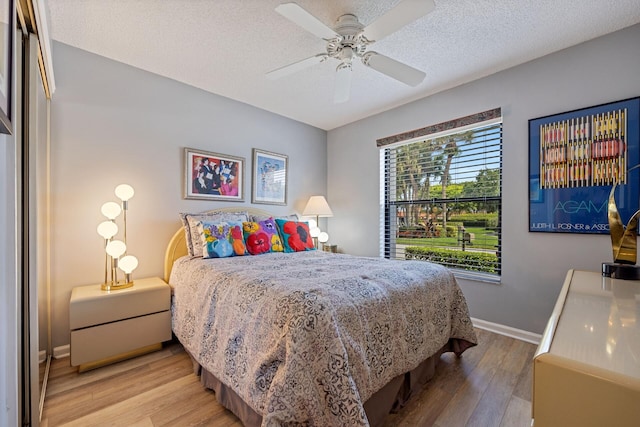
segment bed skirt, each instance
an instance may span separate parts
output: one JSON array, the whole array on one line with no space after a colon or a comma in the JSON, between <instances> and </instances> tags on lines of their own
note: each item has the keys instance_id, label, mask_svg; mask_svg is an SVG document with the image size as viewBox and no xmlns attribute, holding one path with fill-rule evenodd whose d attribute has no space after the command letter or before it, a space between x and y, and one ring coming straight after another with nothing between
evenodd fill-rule
<instances>
[{"instance_id":1,"label":"bed skirt","mask_svg":"<svg viewBox=\"0 0 640 427\"><path fill-rule=\"evenodd\" d=\"M383 425L388 414L396 412L404 406L410 398L412 394L422 389L427 382L433 377L441 355L447 352L453 352L459 356L468 348L476 344L460 339L450 339L448 343L433 355L424 361L414 369L393 379L377 392L372 395L364 404L364 408L371 427L378 427ZM218 402L237 416L245 427L259 427L262 422L262 416L255 411L229 387L220 381L203 367L191 356L195 374L200 376L201 382L205 387L214 391Z\"/></svg>"}]
</instances>

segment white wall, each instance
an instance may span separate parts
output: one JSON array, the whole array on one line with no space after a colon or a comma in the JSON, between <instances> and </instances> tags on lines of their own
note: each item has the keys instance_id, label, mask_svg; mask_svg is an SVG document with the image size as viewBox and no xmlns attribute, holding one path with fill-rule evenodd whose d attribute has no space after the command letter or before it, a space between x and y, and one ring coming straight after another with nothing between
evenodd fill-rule
<instances>
[{"instance_id":1,"label":"white wall","mask_svg":"<svg viewBox=\"0 0 640 427\"><path fill-rule=\"evenodd\" d=\"M276 213L301 212L310 194L326 194L326 132L292 120L82 51L60 43L53 43L53 55L57 89L51 103L52 197L52 300L53 346L58 347L69 343L68 303L72 287L102 282L104 274L103 242L96 232L97 225L104 220L99 209L105 201L115 200L114 189L119 183L130 183L137 193L129 203L127 236L130 252L138 257L140 264L133 277L162 276L164 251L170 238L180 225L178 212L196 212L232 204L239 207L251 204L251 148L260 148L289 156L288 206L255 205ZM245 203L230 203L183 199L183 147L206 150L245 158Z\"/></svg>"},{"instance_id":2,"label":"white wall","mask_svg":"<svg viewBox=\"0 0 640 427\"><path fill-rule=\"evenodd\" d=\"M328 222L332 241L348 253L377 256L379 246L379 151L376 147L376 139L435 124L497 107L502 107L504 124L503 173L503 205L502 242L503 264L502 284L498 285L460 280L473 317L536 333L542 333L568 268L599 271L602 261L611 261L610 236L528 233L528 120L534 118L628 98L640 95L640 24L626 29L513 68L328 132L328 198L335 215Z\"/></svg>"}]
</instances>

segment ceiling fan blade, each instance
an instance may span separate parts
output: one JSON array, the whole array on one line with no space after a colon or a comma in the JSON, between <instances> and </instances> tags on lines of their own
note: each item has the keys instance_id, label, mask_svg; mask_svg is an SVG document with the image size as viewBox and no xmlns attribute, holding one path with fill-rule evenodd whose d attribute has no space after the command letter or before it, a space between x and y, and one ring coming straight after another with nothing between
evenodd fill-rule
<instances>
[{"instance_id":1,"label":"ceiling fan blade","mask_svg":"<svg viewBox=\"0 0 640 427\"><path fill-rule=\"evenodd\" d=\"M363 29L363 35L370 41L375 41L380 40L388 35L397 31L406 25L424 16L429 13L435 8L435 4L433 0L403 0L393 8Z\"/></svg>"},{"instance_id":2,"label":"ceiling fan blade","mask_svg":"<svg viewBox=\"0 0 640 427\"><path fill-rule=\"evenodd\" d=\"M342 63L338 67L337 69L335 82L334 103L342 103L348 101L350 97L350 93L352 73L351 65Z\"/></svg>"},{"instance_id":3,"label":"ceiling fan blade","mask_svg":"<svg viewBox=\"0 0 640 427\"><path fill-rule=\"evenodd\" d=\"M324 61L327 57L327 54L318 54L318 55L304 59L300 61L284 66L266 73L266 77L271 80L275 80L280 78L294 73L306 68Z\"/></svg>"},{"instance_id":4,"label":"ceiling fan blade","mask_svg":"<svg viewBox=\"0 0 640 427\"><path fill-rule=\"evenodd\" d=\"M383 55L373 52L368 52L363 56L362 61L365 65L399 81L413 87L417 86L422 82L426 75L425 73L410 66Z\"/></svg>"},{"instance_id":5,"label":"ceiling fan blade","mask_svg":"<svg viewBox=\"0 0 640 427\"><path fill-rule=\"evenodd\" d=\"M304 29L322 39L330 39L334 38L338 35L330 28L296 3L284 3L276 7L275 10L283 16Z\"/></svg>"}]
</instances>

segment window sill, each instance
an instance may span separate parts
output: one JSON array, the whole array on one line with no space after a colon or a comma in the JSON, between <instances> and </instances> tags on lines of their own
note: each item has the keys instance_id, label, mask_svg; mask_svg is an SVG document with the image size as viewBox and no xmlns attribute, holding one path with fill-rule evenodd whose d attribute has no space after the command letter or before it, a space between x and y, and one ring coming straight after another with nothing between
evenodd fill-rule
<instances>
[{"instance_id":1,"label":"window sill","mask_svg":"<svg viewBox=\"0 0 640 427\"><path fill-rule=\"evenodd\" d=\"M466 270L450 269L453 273L456 279L462 279L467 280L487 283L499 285L501 284L501 276L494 275L485 273L468 271Z\"/></svg>"}]
</instances>

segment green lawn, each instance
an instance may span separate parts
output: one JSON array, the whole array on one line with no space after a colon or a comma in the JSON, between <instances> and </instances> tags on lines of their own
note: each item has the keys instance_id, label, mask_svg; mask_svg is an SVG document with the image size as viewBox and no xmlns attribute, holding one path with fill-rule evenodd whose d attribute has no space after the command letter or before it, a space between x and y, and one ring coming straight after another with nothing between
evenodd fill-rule
<instances>
[{"instance_id":1,"label":"green lawn","mask_svg":"<svg viewBox=\"0 0 640 427\"><path fill-rule=\"evenodd\" d=\"M474 237L471 244L466 247L473 248L495 250L498 244L498 238L494 231L479 227L466 227L466 232L474 234ZM424 244L447 247L461 247L461 244L458 242L457 237L416 238L400 238L396 239L396 243L405 245L420 246Z\"/></svg>"}]
</instances>

